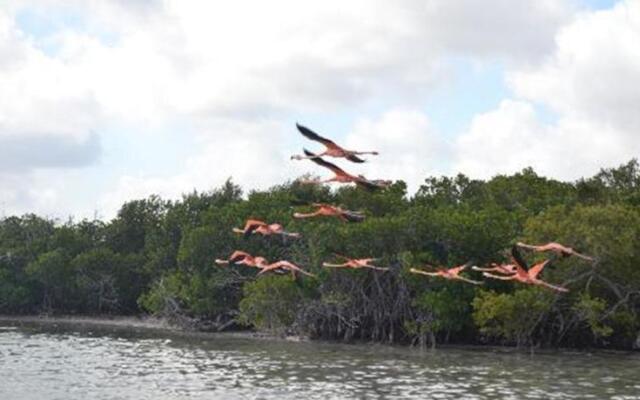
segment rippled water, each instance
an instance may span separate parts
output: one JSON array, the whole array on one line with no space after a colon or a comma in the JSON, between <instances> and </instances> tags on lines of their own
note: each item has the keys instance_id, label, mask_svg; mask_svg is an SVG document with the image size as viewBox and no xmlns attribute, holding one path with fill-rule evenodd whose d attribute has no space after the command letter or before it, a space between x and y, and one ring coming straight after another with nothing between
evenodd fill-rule
<instances>
[{"instance_id":1,"label":"rippled water","mask_svg":"<svg viewBox=\"0 0 640 400\"><path fill-rule=\"evenodd\" d=\"M287 399L377 398L488 399L640 399L640 353L587 353L569 352L529 355L506 350L476 349L445 349L425 351L401 347L292 342L246 338L232 335L198 336L174 335L164 332L140 331L118 328L97 328L90 330L69 327L55 328L36 325L9 326L7 322L0 322L0 399L236 399L266 398Z\"/></svg>"}]
</instances>

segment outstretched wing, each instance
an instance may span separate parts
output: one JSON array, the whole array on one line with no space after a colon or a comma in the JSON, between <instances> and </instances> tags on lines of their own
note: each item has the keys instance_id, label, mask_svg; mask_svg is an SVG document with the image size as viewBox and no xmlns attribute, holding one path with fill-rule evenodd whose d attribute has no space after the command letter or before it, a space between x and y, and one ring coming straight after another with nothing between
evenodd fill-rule
<instances>
[{"instance_id":1,"label":"outstretched wing","mask_svg":"<svg viewBox=\"0 0 640 400\"><path fill-rule=\"evenodd\" d=\"M365 219L364 215L348 211L343 211L343 213L341 214L343 218L349 222L361 222Z\"/></svg>"},{"instance_id":2,"label":"outstretched wing","mask_svg":"<svg viewBox=\"0 0 640 400\"><path fill-rule=\"evenodd\" d=\"M513 245L511 251L512 258L516 266L516 268L519 268L526 271L528 268L526 261L523 259L518 249L517 245Z\"/></svg>"},{"instance_id":3,"label":"outstretched wing","mask_svg":"<svg viewBox=\"0 0 640 400\"><path fill-rule=\"evenodd\" d=\"M363 163L366 161L362 159L353 154L349 154L349 155L345 157L350 161L358 163Z\"/></svg>"},{"instance_id":4,"label":"outstretched wing","mask_svg":"<svg viewBox=\"0 0 640 400\"><path fill-rule=\"evenodd\" d=\"M234 251L228 260L231 263L235 263L241 261L250 256L249 254L243 251Z\"/></svg>"},{"instance_id":5,"label":"outstretched wing","mask_svg":"<svg viewBox=\"0 0 640 400\"><path fill-rule=\"evenodd\" d=\"M346 172L334 164L326 161L314 153L311 152L306 149L303 149L305 154L309 157L313 157L311 158L310 158L313 162L319 165L329 169L335 173L337 174L348 175Z\"/></svg>"},{"instance_id":6,"label":"outstretched wing","mask_svg":"<svg viewBox=\"0 0 640 400\"><path fill-rule=\"evenodd\" d=\"M359 178L359 179L355 181L356 185L359 186L368 191L373 191L380 190L381 188L382 187L368 180L363 178Z\"/></svg>"},{"instance_id":7,"label":"outstretched wing","mask_svg":"<svg viewBox=\"0 0 640 400\"><path fill-rule=\"evenodd\" d=\"M472 262L468 262L464 264L459 266L448 269L448 273L449 272L456 275L467 268L471 266Z\"/></svg>"},{"instance_id":8,"label":"outstretched wing","mask_svg":"<svg viewBox=\"0 0 640 400\"><path fill-rule=\"evenodd\" d=\"M251 219L246 222L244 231L244 237L249 237L255 230L261 226L266 226L266 223L262 221Z\"/></svg>"},{"instance_id":9,"label":"outstretched wing","mask_svg":"<svg viewBox=\"0 0 640 400\"><path fill-rule=\"evenodd\" d=\"M545 260L545 261L538 263L534 265L529 269L528 273L530 277L535 279L548 264L551 260Z\"/></svg>"},{"instance_id":10,"label":"outstretched wing","mask_svg":"<svg viewBox=\"0 0 640 400\"><path fill-rule=\"evenodd\" d=\"M302 135L311 140L319 142L323 144L328 147L339 148L334 142L328 139L323 137L306 127L296 123L296 126Z\"/></svg>"}]
</instances>

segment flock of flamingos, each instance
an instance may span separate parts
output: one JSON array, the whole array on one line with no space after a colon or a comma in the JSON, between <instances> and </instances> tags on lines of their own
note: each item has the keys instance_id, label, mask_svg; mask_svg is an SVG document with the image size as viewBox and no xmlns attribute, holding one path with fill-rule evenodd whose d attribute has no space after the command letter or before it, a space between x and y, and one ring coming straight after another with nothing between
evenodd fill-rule
<instances>
[{"instance_id":1,"label":"flock of flamingos","mask_svg":"<svg viewBox=\"0 0 640 400\"><path fill-rule=\"evenodd\" d=\"M477 285L484 282L469 279L459 274L467 268L482 272L483 276L504 281L515 280L524 284L541 286L559 292L568 292L567 288L551 284L538 278L545 267L557 257L575 256L590 262L595 261L590 257L579 253L570 248L554 242L541 245L530 245L519 242L511 248L511 263L505 264L492 263L484 268L473 266L469 263L451 268L427 266L431 271L413 268L409 269L411 273L459 281ZM325 150L317 155L305 149L305 155L293 155L291 159L300 160L307 159L334 172L334 177L323 180L301 180L302 183L319 184L332 182L353 183L369 192L387 188L392 182L384 180L370 180L361 175L352 175L335 165L321 158L322 156L346 159L360 164L366 161L358 156L367 154L378 155L377 151L358 151L346 150L330 140L319 135L306 127L296 124L300 133L309 139L324 144ZM294 280L299 273L315 278L315 275L304 270L292 262L285 260L270 263L263 257L255 256L236 249L227 259L215 259L217 265L242 265L260 269L258 276L268 272L291 273ZM356 223L365 220L365 215L359 212L346 210L334 205L314 203L315 211L308 213L293 213L294 218L336 217L347 223ZM257 219L248 219L243 228L233 228L233 231L248 237L253 234L259 234L265 236L280 235L299 239L300 233L286 231L282 225L277 223L269 224ZM323 267L330 268L371 269L379 271L386 271L390 269L371 265L378 259L374 258L355 259L336 254L341 261L337 263L323 263ZM555 256L529 267L520 252L520 248L538 252L547 252Z\"/></svg>"}]
</instances>

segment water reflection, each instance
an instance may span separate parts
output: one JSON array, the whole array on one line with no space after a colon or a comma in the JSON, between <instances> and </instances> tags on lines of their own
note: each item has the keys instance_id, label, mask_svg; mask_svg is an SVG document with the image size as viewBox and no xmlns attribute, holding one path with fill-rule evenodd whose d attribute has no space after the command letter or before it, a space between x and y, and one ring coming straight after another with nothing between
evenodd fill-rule
<instances>
[{"instance_id":1,"label":"water reflection","mask_svg":"<svg viewBox=\"0 0 640 400\"><path fill-rule=\"evenodd\" d=\"M0 399L202 399L221 398L228 399L297 398L322 399L345 398L524 399L565 399L640 398L638 375L640 368L640 355L621 353L562 353L529 355L500 350L449 349L421 352L414 349L380 346L303 343L250 339L229 335L190 337L164 334L113 329L71 330L64 328L54 330L37 326L23 327L0 326L0 370L3 380L0 390Z\"/></svg>"}]
</instances>

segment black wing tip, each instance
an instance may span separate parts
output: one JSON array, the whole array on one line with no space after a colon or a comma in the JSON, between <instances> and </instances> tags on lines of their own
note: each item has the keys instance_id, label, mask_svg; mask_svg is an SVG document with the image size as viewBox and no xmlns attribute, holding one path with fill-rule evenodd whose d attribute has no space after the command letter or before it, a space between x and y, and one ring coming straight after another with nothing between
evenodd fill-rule
<instances>
[{"instance_id":1,"label":"black wing tip","mask_svg":"<svg viewBox=\"0 0 640 400\"><path fill-rule=\"evenodd\" d=\"M314 153L310 151L305 148L303 148L303 150L305 154L306 155L310 157L315 157L318 156Z\"/></svg>"},{"instance_id":2,"label":"black wing tip","mask_svg":"<svg viewBox=\"0 0 640 400\"><path fill-rule=\"evenodd\" d=\"M343 214L346 219L350 222L360 222L364 221L365 217L364 215L361 215L350 212L347 212Z\"/></svg>"},{"instance_id":3,"label":"black wing tip","mask_svg":"<svg viewBox=\"0 0 640 400\"><path fill-rule=\"evenodd\" d=\"M357 181L356 184L365 190L366 190L370 192L375 192L382 189L380 186L374 184L374 183L365 180L363 181Z\"/></svg>"},{"instance_id":4,"label":"black wing tip","mask_svg":"<svg viewBox=\"0 0 640 400\"><path fill-rule=\"evenodd\" d=\"M357 163L364 163L367 161L365 160L360 158L354 155L349 155L351 156L347 157L348 160Z\"/></svg>"},{"instance_id":5,"label":"black wing tip","mask_svg":"<svg viewBox=\"0 0 640 400\"><path fill-rule=\"evenodd\" d=\"M517 263L521 264L522 267L526 269L528 266L526 262L522 257L517 245L513 245L511 249L511 252L512 256Z\"/></svg>"},{"instance_id":6,"label":"black wing tip","mask_svg":"<svg viewBox=\"0 0 640 400\"><path fill-rule=\"evenodd\" d=\"M301 133L308 138L313 139L317 136L317 134L307 127L296 122L296 127L300 133Z\"/></svg>"}]
</instances>

